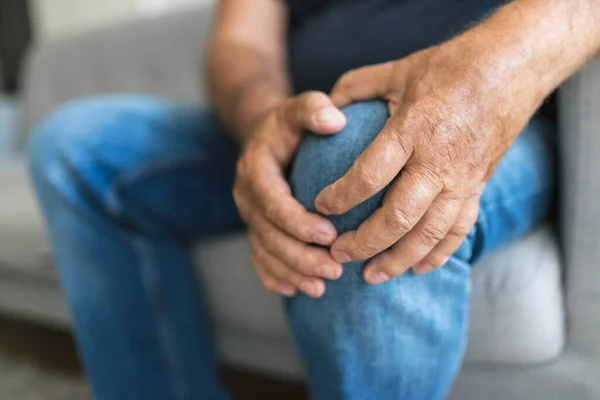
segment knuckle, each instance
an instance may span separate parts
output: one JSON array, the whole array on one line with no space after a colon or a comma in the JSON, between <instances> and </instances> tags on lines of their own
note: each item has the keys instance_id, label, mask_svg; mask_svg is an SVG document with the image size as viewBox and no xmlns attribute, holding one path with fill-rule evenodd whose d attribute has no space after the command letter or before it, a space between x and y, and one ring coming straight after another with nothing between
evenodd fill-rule
<instances>
[{"instance_id":1,"label":"knuckle","mask_svg":"<svg viewBox=\"0 0 600 400\"><path fill-rule=\"evenodd\" d=\"M303 280L302 276L298 274L293 273L289 273L286 278L287 281L291 284L296 287L299 287Z\"/></svg>"},{"instance_id":2,"label":"knuckle","mask_svg":"<svg viewBox=\"0 0 600 400\"><path fill-rule=\"evenodd\" d=\"M298 270L303 271L307 271L312 266L316 265L316 258L314 252L310 249L308 245L304 244L302 250L296 258L295 266L296 266Z\"/></svg>"},{"instance_id":3,"label":"knuckle","mask_svg":"<svg viewBox=\"0 0 600 400\"><path fill-rule=\"evenodd\" d=\"M270 202L272 203L269 203L264 206L264 210L266 218L272 221L276 221L279 219L280 213L280 206L279 204L275 202Z\"/></svg>"},{"instance_id":4,"label":"knuckle","mask_svg":"<svg viewBox=\"0 0 600 400\"><path fill-rule=\"evenodd\" d=\"M301 272L303 268L304 263L303 262L303 257L302 255L295 252L290 252L285 255L286 261L290 267L291 268L296 271Z\"/></svg>"},{"instance_id":5,"label":"knuckle","mask_svg":"<svg viewBox=\"0 0 600 400\"><path fill-rule=\"evenodd\" d=\"M364 242L358 244L352 248L351 248L350 252L355 254L351 254L356 258L361 259L366 259L375 255L379 253L380 249L374 243L370 242Z\"/></svg>"},{"instance_id":6,"label":"knuckle","mask_svg":"<svg viewBox=\"0 0 600 400\"><path fill-rule=\"evenodd\" d=\"M416 180L424 187L434 190L441 191L444 184L444 180L439 173L435 171L435 167L431 166L427 167L421 166L412 171L412 178Z\"/></svg>"},{"instance_id":7,"label":"knuckle","mask_svg":"<svg viewBox=\"0 0 600 400\"><path fill-rule=\"evenodd\" d=\"M302 96L302 102L308 105L312 104L314 102L320 102L324 100L328 100L328 96L323 92L314 90L312 90L305 92Z\"/></svg>"},{"instance_id":8,"label":"knuckle","mask_svg":"<svg viewBox=\"0 0 600 400\"><path fill-rule=\"evenodd\" d=\"M462 238L468 235L472 228L472 224L458 223L453 227L449 233L450 234L456 237Z\"/></svg>"},{"instance_id":9,"label":"knuckle","mask_svg":"<svg viewBox=\"0 0 600 400\"><path fill-rule=\"evenodd\" d=\"M261 280L261 281L263 285L268 291L275 292L277 287L276 283L274 279L268 276L264 276Z\"/></svg>"},{"instance_id":10,"label":"knuckle","mask_svg":"<svg viewBox=\"0 0 600 400\"><path fill-rule=\"evenodd\" d=\"M391 136L393 141L392 143L396 152L405 157L409 157L411 153L411 147L408 141L407 135L402 134L402 129L397 125L393 125L391 131Z\"/></svg>"},{"instance_id":11,"label":"knuckle","mask_svg":"<svg viewBox=\"0 0 600 400\"><path fill-rule=\"evenodd\" d=\"M274 230L270 229L263 232L262 235L261 241L263 245L266 249L273 250L277 248L277 234Z\"/></svg>"},{"instance_id":12,"label":"knuckle","mask_svg":"<svg viewBox=\"0 0 600 400\"><path fill-rule=\"evenodd\" d=\"M346 88L351 85L352 85L354 74L355 76L356 70L349 70L340 76L337 81L335 85L335 89L342 90Z\"/></svg>"},{"instance_id":13,"label":"knuckle","mask_svg":"<svg viewBox=\"0 0 600 400\"><path fill-rule=\"evenodd\" d=\"M244 189L241 185L236 184L232 191L233 198L241 217L246 221L248 220L248 214L251 203L249 203L247 198L247 194Z\"/></svg>"},{"instance_id":14,"label":"knuckle","mask_svg":"<svg viewBox=\"0 0 600 400\"><path fill-rule=\"evenodd\" d=\"M393 233L399 234L407 232L413 227L414 223L414 218L408 214L404 210L397 208L393 208L387 211L384 216L384 222L386 229Z\"/></svg>"},{"instance_id":15,"label":"knuckle","mask_svg":"<svg viewBox=\"0 0 600 400\"><path fill-rule=\"evenodd\" d=\"M432 224L428 224L421 229L419 233L419 237L421 242L426 245L432 246L443 240L446 235L443 229L438 226Z\"/></svg>"},{"instance_id":16,"label":"knuckle","mask_svg":"<svg viewBox=\"0 0 600 400\"><path fill-rule=\"evenodd\" d=\"M474 207L468 208L466 212L465 219L466 220L470 223L469 229L470 229L472 225L476 222L479 215L479 208L480 207L476 206Z\"/></svg>"},{"instance_id":17,"label":"knuckle","mask_svg":"<svg viewBox=\"0 0 600 400\"><path fill-rule=\"evenodd\" d=\"M246 177L247 173L248 173L250 161L249 160L250 158L247 153L240 157L236 165L236 174L240 177Z\"/></svg>"},{"instance_id":18,"label":"knuckle","mask_svg":"<svg viewBox=\"0 0 600 400\"><path fill-rule=\"evenodd\" d=\"M400 264L396 262L389 264L386 267L382 268L387 275L391 278L397 277L398 276L402 274L406 269L405 267Z\"/></svg>"},{"instance_id":19,"label":"knuckle","mask_svg":"<svg viewBox=\"0 0 600 400\"><path fill-rule=\"evenodd\" d=\"M358 177L359 183L365 191L369 191L376 188L379 176L377 172L374 168L362 166L358 168Z\"/></svg>"},{"instance_id":20,"label":"knuckle","mask_svg":"<svg viewBox=\"0 0 600 400\"><path fill-rule=\"evenodd\" d=\"M438 268L441 267L446 264L450 255L443 254L439 253L440 254L431 255L427 257L426 262L434 268Z\"/></svg>"}]
</instances>

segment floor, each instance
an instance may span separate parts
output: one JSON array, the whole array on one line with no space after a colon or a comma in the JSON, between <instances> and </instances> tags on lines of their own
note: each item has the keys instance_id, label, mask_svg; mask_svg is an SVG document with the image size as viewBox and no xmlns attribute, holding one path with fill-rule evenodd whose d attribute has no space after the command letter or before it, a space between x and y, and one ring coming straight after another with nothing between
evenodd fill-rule
<instances>
[{"instance_id":1,"label":"floor","mask_svg":"<svg viewBox=\"0 0 600 400\"><path fill-rule=\"evenodd\" d=\"M9 398L7 393L11 393L10 399L29 400L82 400L90 396L84 380L71 335L66 332L31 324L0 316L0 399ZM305 385L294 382L287 382L223 366L223 379L233 397L239 400L304 400L308 397Z\"/></svg>"}]
</instances>

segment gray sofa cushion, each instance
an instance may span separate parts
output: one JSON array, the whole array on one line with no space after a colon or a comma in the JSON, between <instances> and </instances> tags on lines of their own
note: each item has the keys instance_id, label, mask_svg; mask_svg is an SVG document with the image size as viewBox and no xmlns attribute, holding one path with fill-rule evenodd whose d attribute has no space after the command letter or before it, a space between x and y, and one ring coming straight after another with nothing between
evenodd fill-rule
<instances>
[{"instance_id":1,"label":"gray sofa cushion","mask_svg":"<svg viewBox=\"0 0 600 400\"><path fill-rule=\"evenodd\" d=\"M476 265L473 277L473 293L471 301L471 323L465 364L506 364L527 365L544 362L557 357L562 349L564 341L562 294L560 276L560 264L553 232L549 227L544 226L486 258ZM209 307L217 323L220 335L227 342L225 347L233 346L244 337L246 341L260 338L269 338L269 342L279 344L279 359L270 364L273 370L293 374L300 367L289 358L295 358L280 299L275 295L263 290L249 263L249 246L245 236L240 235L204 242L194 250L203 284L208 294ZM225 354L237 363L253 365L251 353L258 351L255 346L245 349L240 346L235 353Z\"/></svg>"},{"instance_id":2,"label":"gray sofa cushion","mask_svg":"<svg viewBox=\"0 0 600 400\"><path fill-rule=\"evenodd\" d=\"M50 252L40 214L27 174L24 160L14 160L13 162L0 162L0 186L2 190L0 212L0 271L9 271L25 275L34 275L39 278L43 273L53 277L52 269L43 267L49 265Z\"/></svg>"}]
</instances>

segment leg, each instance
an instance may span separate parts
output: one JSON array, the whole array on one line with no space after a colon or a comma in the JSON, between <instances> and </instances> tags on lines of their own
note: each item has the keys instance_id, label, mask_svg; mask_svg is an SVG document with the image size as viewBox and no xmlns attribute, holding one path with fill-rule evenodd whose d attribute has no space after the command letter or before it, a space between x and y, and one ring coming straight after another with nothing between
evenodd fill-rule
<instances>
[{"instance_id":1,"label":"leg","mask_svg":"<svg viewBox=\"0 0 600 400\"><path fill-rule=\"evenodd\" d=\"M329 283L324 297L316 300L300 295L287 301L288 316L307 369L314 399L381 399L426 400L443 399L460 367L466 340L471 265L477 258L529 229L546 215L551 197L551 153L544 137L549 133L545 126L534 120L516 141L496 170L481 199L481 212L476 225L461 247L444 267L426 275L417 276L409 272L380 286L368 286L360 276L365 262L347 263L341 280ZM348 121L347 127L340 134L330 137L308 136L298 153L291 174L291 182L295 195L308 209L315 211L313 202L320 190L343 175L380 130L388 117L386 105L380 101L354 104L345 110ZM385 190L343 215L331 218L339 232L354 229L380 205Z\"/></svg>"},{"instance_id":2,"label":"leg","mask_svg":"<svg viewBox=\"0 0 600 400\"><path fill-rule=\"evenodd\" d=\"M210 114L197 109L174 106L157 100L135 97L111 97L75 102L60 109L35 131L29 146L33 181L42 205L63 288L72 313L78 344L96 399L226 399L227 395L217 382L216 362L212 350L207 320L192 263L188 257L184 240L193 236L210 235L241 227L231 195L237 152L234 145L223 135Z\"/></svg>"}]
</instances>

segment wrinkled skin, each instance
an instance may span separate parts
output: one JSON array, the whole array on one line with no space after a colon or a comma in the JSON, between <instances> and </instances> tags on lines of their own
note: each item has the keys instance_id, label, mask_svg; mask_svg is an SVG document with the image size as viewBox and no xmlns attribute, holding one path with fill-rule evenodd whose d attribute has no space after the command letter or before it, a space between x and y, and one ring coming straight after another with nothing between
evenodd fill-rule
<instances>
[{"instance_id":1,"label":"wrinkled skin","mask_svg":"<svg viewBox=\"0 0 600 400\"><path fill-rule=\"evenodd\" d=\"M443 265L458 248L477 219L479 200L484 186L501 158L537 108L540 97L535 91L515 91L511 81L511 69L481 67L480 56L458 39L420 52L400 60L353 70L341 76L330 95L338 107L362 100L381 98L388 102L391 117L379 135L359 158L345 176L323 190L316 200L316 209L325 214L341 214L370 197L392 182L381 207L356 230L343 234L334 242L331 251L337 261L363 260L377 255L365 268L364 275L368 283L379 284L412 268L417 273L425 273Z\"/></svg>"}]
</instances>

